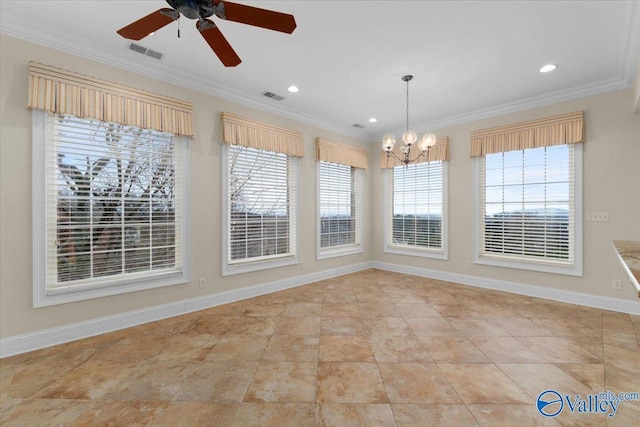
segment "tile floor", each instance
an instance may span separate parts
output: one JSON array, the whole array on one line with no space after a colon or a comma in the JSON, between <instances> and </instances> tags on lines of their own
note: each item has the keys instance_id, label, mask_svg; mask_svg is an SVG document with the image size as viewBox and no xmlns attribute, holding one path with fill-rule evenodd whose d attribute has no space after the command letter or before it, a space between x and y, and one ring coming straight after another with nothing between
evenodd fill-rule
<instances>
[{"instance_id":1,"label":"tile floor","mask_svg":"<svg viewBox=\"0 0 640 427\"><path fill-rule=\"evenodd\" d=\"M1 360L0 365L0 424L8 426L69 425L73 426L128 425L179 426L414 426L639 425L640 401L621 402L613 419L601 414L571 413L566 407L556 418L545 418L536 411L535 400L542 391L553 388L563 394L584 396L610 390L616 392L640 392L640 317L481 289L378 270L369 270L325 281Z\"/></svg>"}]
</instances>

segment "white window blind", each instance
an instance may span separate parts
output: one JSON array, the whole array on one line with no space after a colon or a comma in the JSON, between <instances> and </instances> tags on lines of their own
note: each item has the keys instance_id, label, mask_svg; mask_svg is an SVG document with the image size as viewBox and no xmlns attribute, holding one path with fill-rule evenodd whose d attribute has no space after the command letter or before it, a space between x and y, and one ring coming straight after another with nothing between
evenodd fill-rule
<instances>
[{"instance_id":1,"label":"white window blind","mask_svg":"<svg viewBox=\"0 0 640 427\"><path fill-rule=\"evenodd\" d=\"M255 262L293 256L296 252L296 196L295 192L296 176L295 160L286 154L235 145L228 145L227 184L227 261L228 265L250 262Z\"/></svg>"},{"instance_id":2,"label":"white window blind","mask_svg":"<svg viewBox=\"0 0 640 427\"><path fill-rule=\"evenodd\" d=\"M71 289L90 285L120 284L125 280L179 273L183 270L182 199L182 183L181 154L174 135L90 119L80 119L68 116L48 115L46 121L45 179L46 215L46 285L48 291Z\"/></svg>"},{"instance_id":3,"label":"white window blind","mask_svg":"<svg viewBox=\"0 0 640 427\"><path fill-rule=\"evenodd\" d=\"M387 204L389 225L388 226L387 246L411 248L442 252L444 248L445 197L444 192L444 163L440 161L433 161L394 167L389 175L390 183L388 187Z\"/></svg>"},{"instance_id":4,"label":"white window blind","mask_svg":"<svg viewBox=\"0 0 640 427\"><path fill-rule=\"evenodd\" d=\"M489 154L481 158L480 188L481 256L556 264L574 265L575 260L576 235L575 228L575 173L574 144L570 144Z\"/></svg>"},{"instance_id":5,"label":"white window blind","mask_svg":"<svg viewBox=\"0 0 640 427\"><path fill-rule=\"evenodd\" d=\"M359 245L361 241L361 224L362 208L361 204L362 184L362 170L350 166L321 161L319 165L320 233L320 250Z\"/></svg>"}]
</instances>

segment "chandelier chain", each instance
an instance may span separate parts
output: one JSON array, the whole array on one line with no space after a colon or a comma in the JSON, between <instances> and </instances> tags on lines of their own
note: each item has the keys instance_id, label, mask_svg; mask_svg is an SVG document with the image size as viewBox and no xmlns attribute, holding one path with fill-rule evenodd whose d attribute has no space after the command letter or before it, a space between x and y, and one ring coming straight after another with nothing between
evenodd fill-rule
<instances>
[{"instance_id":1,"label":"chandelier chain","mask_svg":"<svg viewBox=\"0 0 640 427\"><path fill-rule=\"evenodd\" d=\"M406 82L406 131L408 134L409 130L409 79L407 79Z\"/></svg>"}]
</instances>

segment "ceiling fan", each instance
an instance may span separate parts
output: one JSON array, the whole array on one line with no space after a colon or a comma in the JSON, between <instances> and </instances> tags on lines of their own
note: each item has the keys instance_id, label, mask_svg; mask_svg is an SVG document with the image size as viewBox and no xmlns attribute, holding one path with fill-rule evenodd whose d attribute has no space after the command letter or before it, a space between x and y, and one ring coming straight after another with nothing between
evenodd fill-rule
<instances>
[{"instance_id":1,"label":"ceiling fan","mask_svg":"<svg viewBox=\"0 0 640 427\"><path fill-rule=\"evenodd\" d=\"M214 15L221 19L237 22L272 30L291 34L297 26L293 15L230 2L221 0L165 0L172 8L162 8L120 29L116 32L127 39L140 40L179 18L181 14L187 18L197 20L196 27L210 47L226 67L232 67L240 64L241 60L214 22L208 18Z\"/></svg>"}]
</instances>

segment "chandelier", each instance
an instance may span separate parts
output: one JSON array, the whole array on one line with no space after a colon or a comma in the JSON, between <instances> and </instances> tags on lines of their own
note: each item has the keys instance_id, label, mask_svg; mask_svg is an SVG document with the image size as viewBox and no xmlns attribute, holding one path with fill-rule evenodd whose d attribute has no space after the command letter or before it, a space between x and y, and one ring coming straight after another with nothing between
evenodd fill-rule
<instances>
[{"instance_id":1,"label":"chandelier","mask_svg":"<svg viewBox=\"0 0 640 427\"><path fill-rule=\"evenodd\" d=\"M410 163L415 162L423 158L427 159L429 150L437 141L436 135L432 133L428 133L423 136L418 144L419 153L415 158L411 159L411 150L418 139L416 132L409 130L409 83L413 77L412 75L406 75L401 78L406 84L406 130L402 136L402 141L404 145L400 148L403 154L402 158L393 151L396 141L394 135L390 134L383 135L382 148L387 154L387 164L391 155L399 161L403 162L406 166Z\"/></svg>"}]
</instances>

